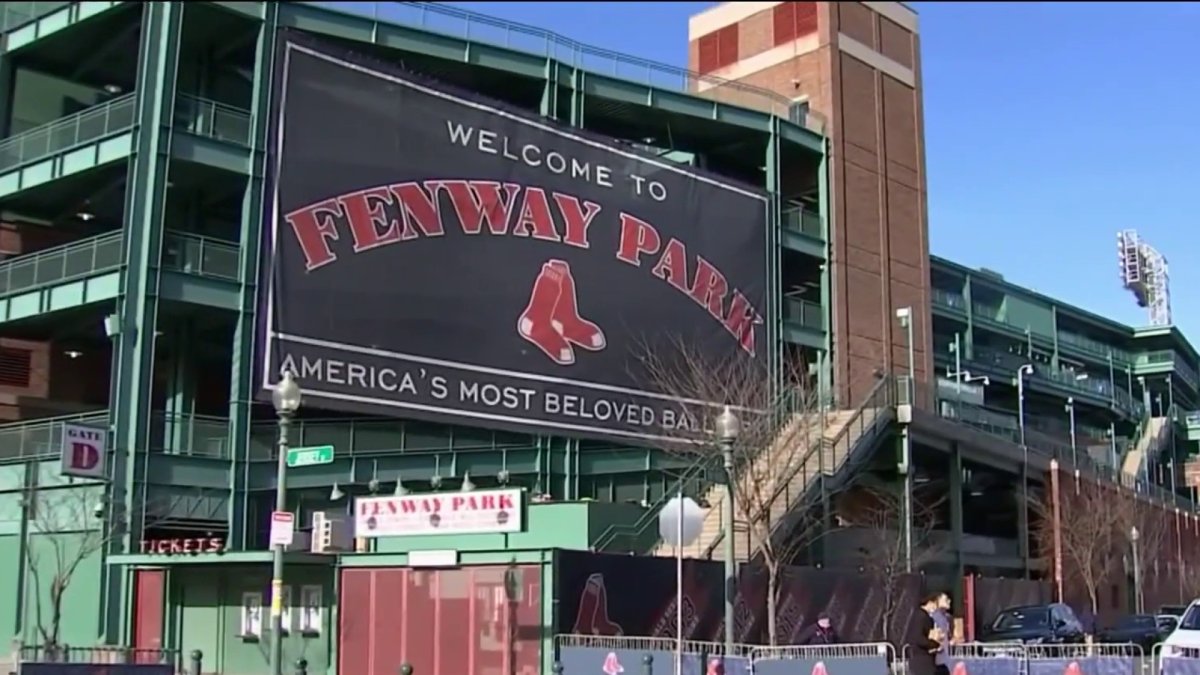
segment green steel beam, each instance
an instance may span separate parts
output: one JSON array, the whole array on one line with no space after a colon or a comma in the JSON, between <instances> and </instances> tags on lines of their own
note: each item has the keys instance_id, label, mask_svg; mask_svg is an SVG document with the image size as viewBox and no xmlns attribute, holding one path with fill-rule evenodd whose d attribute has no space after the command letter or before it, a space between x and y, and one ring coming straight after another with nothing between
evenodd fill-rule
<instances>
[{"instance_id":1,"label":"green steel beam","mask_svg":"<svg viewBox=\"0 0 1200 675\"><path fill-rule=\"evenodd\" d=\"M240 303L233 342L230 402L230 447L234 449L234 463L230 481L229 542L232 549L244 548L250 526L246 521L248 494L246 490L250 467L245 454L238 450L250 447L250 419L254 377L252 356L256 329L255 310L258 297L259 260L265 177L271 98L271 83L281 5L268 2L256 46L252 108L260 113L253 116L254 126L251 131L251 170L243 203L240 241L242 245Z\"/></svg>"},{"instance_id":2,"label":"green steel beam","mask_svg":"<svg viewBox=\"0 0 1200 675\"><path fill-rule=\"evenodd\" d=\"M767 305L764 309L768 367L772 382L780 382L782 370L782 347L781 342L783 311L782 302L782 252L780 243L782 206L780 178L781 172L781 155L779 125L777 118L771 118L770 131L767 141L764 158L764 182L768 195L765 226L766 238Z\"/></svg>"},{"instance_id":3,"label":"green steel beam","mask_svg":"<svg viewBox=\"0 0 1200 675\"><path fill-rule=\"evenodd\" d=\"M145 502L143 476L149 427L158 303L158 288L178 58L182 35L182 3L147 3L142 6L143 18L137 84L136 122L140 126L126 194L124 240L126 263L122 294L118 301L119 334L114 337L117 353L111 416L115 450L113 495L121 493L127 520L121 537L114 537L109 554L130 551L141 536L141 515ZM125 603L106 602L105 639L127 641L129 624L122 615ZM124 574L108 574L105 587L108 598L123 596Z\"/></svg>"}]
</instances>

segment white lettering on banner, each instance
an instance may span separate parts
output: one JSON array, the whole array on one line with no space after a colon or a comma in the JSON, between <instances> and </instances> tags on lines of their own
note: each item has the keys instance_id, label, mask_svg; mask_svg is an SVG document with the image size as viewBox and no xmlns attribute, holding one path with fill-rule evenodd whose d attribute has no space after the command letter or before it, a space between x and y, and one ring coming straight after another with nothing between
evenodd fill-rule
<instances>
[{"instance_id":1,"label":"white lettering on banner","mask_svg":"<svg viewBox=\"0 0 1200 675\"><path fill-rule=\"evenodd\" d=\"M547 151L535 144L515 142L507 136L491 130L481 129L446 120L447 130L451 142L486 154L497 155L509 160L518 162L534 168L543 168L554 174L608 188L613 188L612 170L607 166L564 156L563 154L553 150Z\"/></svg>"},{"instance_id":2,"label":"white lettering on banner","mask_svg":"<svg viewBox=\"0 0 1200 675\"><path fill-rule=\"evenodd\" d=\"M355 535L359 537L381 537L444 534L491 533L507 533L521 531L523 526L523 489L504 489L456 493L443 493L419 495L371 497L357 498L355 504Z\"/></svg>"},{"instance_id":3,"label":"white lettering on banner","mask_svg":"<svg viewBox=\"0 0 1200 675\"><path fill-rule=\"evenodd\" d=\"M410 369L385 367L341 359L299 357L287 353L282 362L283 369L298 373L301 383L316 385L328 384L360 390L357 395L376 397L382 395L416 402L449 401L474 408L506 413L538 414L572 423L618 424L652 431L687 432L700 430L696 419L675 403L622 396L584 395L551 391L535 386L519 386L489 382L482 377L433 375L425 368L416 366Z\"/></svg>"},{"instance_id":4,"label":"white lettering on banner","mask_svg":"<svg viewBox=\"0 0 1200 675\"><path fill-rule=\"evenodd\" d=\"M107 430L72 424L64 424L62 433L61 460L61 474L65 475L90 478L104 478L106 474L106 442Z\"/></svg>"}]
</instances>

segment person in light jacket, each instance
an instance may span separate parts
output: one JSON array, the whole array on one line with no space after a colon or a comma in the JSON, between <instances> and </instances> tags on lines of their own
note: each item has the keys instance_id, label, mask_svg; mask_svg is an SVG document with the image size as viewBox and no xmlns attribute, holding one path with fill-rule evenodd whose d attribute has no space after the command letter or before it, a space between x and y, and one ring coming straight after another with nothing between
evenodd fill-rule
<instances>
[{"instance_id":1,"label":"person in light jacket","mask_svg":"<svg viewBox=\"0 0 1200 675\"><path fill-rule=\"evenodd\" d=\"M935 655L935 665L937 675L949 675L949 648L953 631L952 624L951 599L947 593L942 592L937 595L936 609L931 614L935 627L940 630L943 636L940 642L940 646Z\"/></svg>"}]
</instances>

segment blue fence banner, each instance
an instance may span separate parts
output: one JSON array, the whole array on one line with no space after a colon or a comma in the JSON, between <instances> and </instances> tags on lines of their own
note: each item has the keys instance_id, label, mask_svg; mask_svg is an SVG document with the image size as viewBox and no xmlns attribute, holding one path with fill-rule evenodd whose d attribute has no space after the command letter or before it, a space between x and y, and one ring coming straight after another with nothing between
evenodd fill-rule
<instances>
[{"instance_id":1,"label":"blue fence banner","mask_svg":"<svg viewBox=\"0 0 1200 675\"><path fill-rule=\"evenodd\" d=\"M1160 668L1159 675L1200 675L1200 658L1192 657L1170 656L1160 656L1159 661Z\"/></svg>"},{"instance_id":2,"label":"blue fence banner","mask_svg":"<svg viewBox=\"0 0 1200 675\"><path fill-rule=\"evenodd\" d=\"M894 654L891 646L883 643L768 647L755 648L751 653L755 675L888 675Z\"/></svg>"},{"instance_id":3,"label":"blue fence banner","mask_svg":"<svg viewBox=\"0 0 1200 675\"><path fill-rule=\"evenodd\" d=\"M951 645L946 652L945 662L952 675L1023 675L1025 659L1025 652L1022 643L998 642L1000 643L970 643Z\"/></svg>"},{"instance_id":4,"label":"blue fence banner","mask_svg":"<svg viewBox=\"0 0 1200 675\"><path fill-rule=\"evenodd\" d=\"M664 650L613 649L597 647L559 647L558 660L563 667L563 675L641 675L645 674L645 659L650 656L653 675L672 675L675 671L675 652ZM751 664L748 658L739 656L709 655L686 651L682 656L682 675L751 675Z\"/></svg>"}]
</instances>

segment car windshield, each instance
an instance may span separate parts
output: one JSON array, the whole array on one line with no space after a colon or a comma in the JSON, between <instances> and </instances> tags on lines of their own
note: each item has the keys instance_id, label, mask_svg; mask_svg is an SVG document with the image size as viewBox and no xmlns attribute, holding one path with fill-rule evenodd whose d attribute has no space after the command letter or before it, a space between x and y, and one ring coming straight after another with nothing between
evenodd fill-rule
<instances>
[{"instance_id":1,"label":"car windshield","mask_svg":"<svg viewBox=\"0 0 1200 675\"><path fill-rule=\"evenodd\" d=\"M1046 627L1049 623L1049 609L1044 607L1030 607L1028 608L1017 608L1003 611L995 619L992 626L993 631L1000 632Z\"/></svg>"},{"instance_id":2,"label":"car windshield","mask_svg":"<svg viewBox=\"0 0 1200 675\"><path fill-rule=\"evenodd\" d=\"M1200 630L1200 604L1193 604L1187 611L1179 623L1178 628L1186 630Z\"/></svg>"}]
</instances>

